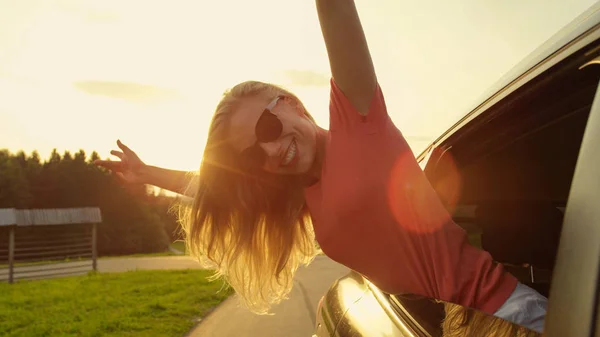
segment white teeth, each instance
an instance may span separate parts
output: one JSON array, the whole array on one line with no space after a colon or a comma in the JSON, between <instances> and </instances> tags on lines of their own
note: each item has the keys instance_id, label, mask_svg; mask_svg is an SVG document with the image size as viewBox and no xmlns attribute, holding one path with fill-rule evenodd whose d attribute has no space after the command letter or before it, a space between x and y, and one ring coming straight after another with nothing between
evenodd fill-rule
<instances>
[{"instance_id":1,"label":"white teeth","mask_svg":"<svg viewBox=\"0 0 600 337\"><path fill-rule=\"evenodd\" d=\"M287 165L292 161L296 154L297 149L297 145L295 141L294 139L289 147L283 162L282 164L285 165Z\"/></svg>"}]
</instances>

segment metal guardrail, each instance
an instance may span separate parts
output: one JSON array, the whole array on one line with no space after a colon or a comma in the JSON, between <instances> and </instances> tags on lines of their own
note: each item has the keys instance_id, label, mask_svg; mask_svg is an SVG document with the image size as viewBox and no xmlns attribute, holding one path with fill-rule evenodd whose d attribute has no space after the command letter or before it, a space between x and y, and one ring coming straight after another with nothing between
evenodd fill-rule
<instances>
[{"instance_id":1,"label":"metal guardrail","mask_svg":"<svg viewBox=\"0 0 600 337\"><path fill-rule=\"evenodd\" d=\"M61 276L82 274L97 269L97 224L102 222L99 208L70 208L68 209L40 209L30 210L0 209L0 281L7 281L12 284L15 280L38 279Z\"/></svg>"}]
</instances>

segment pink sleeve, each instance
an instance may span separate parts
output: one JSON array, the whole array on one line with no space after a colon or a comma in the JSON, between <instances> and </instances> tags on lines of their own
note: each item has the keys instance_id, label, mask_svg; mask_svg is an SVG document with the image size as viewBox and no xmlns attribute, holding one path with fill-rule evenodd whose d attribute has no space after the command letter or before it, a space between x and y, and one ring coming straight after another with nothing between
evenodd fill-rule
<instances>
[{"instance_id":1,"label":"pink sleeve","mask_svg":"<svg viewBox=\"0 0 600 337\"><path fill-rule=\"evenodd\" d=\"M378 82L375 90L367 115L363 116L357 111L335 82L332 77L330 81L331 86L330 99L330 130L335 131L347 129L363 128L371 132L376 132L388 122L389 118L383 94Z\"/></svg>"}]
</instances>

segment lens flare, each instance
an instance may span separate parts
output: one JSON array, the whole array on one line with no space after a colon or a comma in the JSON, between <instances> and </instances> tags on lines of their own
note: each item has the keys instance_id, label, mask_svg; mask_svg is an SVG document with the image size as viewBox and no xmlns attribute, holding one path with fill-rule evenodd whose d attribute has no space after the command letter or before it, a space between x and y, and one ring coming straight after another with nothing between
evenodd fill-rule
<instances>
[{"instance_id":1,"label":"lens flare","mask_svg":"<svg viewBox=\"0 0 600 337\"><path fill-rule=\"evenodd\" d=\"M448 152L438 159L431 160L427 165L436 165L427 178L410 152L400 156L396 161L390 175L388 186L388 202L391 212L400 226L409 231L417 233L430 233L438 230L445 224L451 221L451 215L455 210L461 194L461 177L454 160Z\"/></svg>"}]
</instances>

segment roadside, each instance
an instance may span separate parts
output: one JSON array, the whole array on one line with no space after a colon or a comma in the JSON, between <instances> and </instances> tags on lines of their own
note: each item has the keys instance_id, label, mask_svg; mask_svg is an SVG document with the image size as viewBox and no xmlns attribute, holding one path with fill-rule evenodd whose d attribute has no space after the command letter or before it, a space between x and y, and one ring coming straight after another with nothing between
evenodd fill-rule
<instances>
[{"instance_id":1,"label":"roadside","mask_svg":"<svg viewBox=\"0 0 600 337\"><path fill-rule=\"evenodd\" d=\"M102 256L98 257L98 261L106 259L121 259L128 258L151 257L181 256L185 255L185 244L180 241L172 243L169 247L167 251L154 253L138 254L123 255L113 256ZM63 263L74 263L79 262L84 264L87 260L90 264L92 259L88 258L83 259L73 258L74 259L56 260L37 261L31 262L16 262L13 266L17 267L36 266L48 264ZM0 264L0 269L9 267L7 263Z\"/></svg>"},{"instance_id":2,"label":"roadside","mask_svg":"<svg viewBox=\"0 0 600 337\"><path fill-rule=\"evenodd\" d=\"M172 243L171 244L169 248L172 251L177 253L178 254L184 254L186 253L186 249L184 241L176 241Z\"/></svg>"},{"instance_id":3,"label":"roadside","mask_svg":"<svg viewBox=\"0 0 600 337\"><path fill-rule=\"evenodd\" d=\"M211 273L205 270L161 270L159 271L139 271L123 273L93 273L88 275L31 282L20 282L13 284L0 284L0 331L0 335L9 337L34 336L144 336L150 337L182 336L203 316L231 294L231 290L222 288L222 281L211 282L207 280Z\"/></svg>"},{"instance_id":4,"label":"roadside","mask_svg":"<svg viewBox=\"0 0 600 337\"><path fill-rule=\"evenodd\" d=\"M170 256L185 255L185 245L182 241L178 241L170 244L166 251L153 253L123 255L113 256L103 256L98 258L99 260L102 259L126 258L147 257Z\"/></svg>"},{"instance_id":5,"label":"roadside","mask_svg":"<svg viewBox=\"0 0 600 337\"><path fill-rule=\"evenodd\" d=\"M324 256L320 255L307 267L300 268L296 275L293 288L288 299L273 307L272 311L273 315L256 315L241 306L238 299L235 295L228 298L191 330L187 329L186 337L215 337L246 336L250 330L255 336L276 336L299 337L310 336L313 332L318 301L336 279L346 274L348 269ZM200 265L189 256L181 255L177 256L154 256L103 258L98 260L98 273L87 277L110 277L110 275L137 275L155 269L157 274L148 275L143 282L152 283L162 271L179 269L183 272L201 272L213 274L209 271L201 271ZM44 280L39 283L50 281L65 282L87 278L83 277L70 277L63 280ZM185 334L175 332L162 335L167 336L181 336ZM154 305L151 303L139 302L146 307ZM47 305L52 305L53 300L48 298ZM164 272L164 277L168 278L169 273ZM158 308L167 307L161 303ZM0 312L0 322L4 318ZM190 311L198 314L196 309ZM211 295L206 291L204 295ZM211 294L217 296L216 291Z\"/></svg>"},{"instance_id":6,"label":"roadside","mask_svg":"<svg viewBox=\"0 0 600 337\"><path fill-rule=\"evenodd\" d=\"M241 307L237 296L233 295L222 303L185 337L219 337L256 336L267 337L271 336L302 337L311 336L314 331L317 303L335 280L348 273L348 269L324 256L318 256L312 264L307 267L298 269L293 288L288 299L273 307L272 311L273 315L256 315Z\"/></svg>"},{"instance_id":7,"label":"roadside","mask_svg":"<svg viewBox=\"0 0 600 337\"><path fill-rule=\"evenodd\" d=\"M202 269L199 263L191 257L183 255L177 256L123 257L98 259L98 271L102 273L123 272L137 270L162 270L185 269Z\"/></svg>"}]
</instances>

